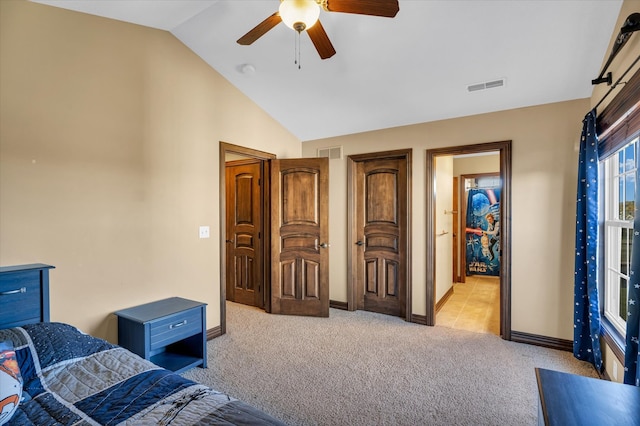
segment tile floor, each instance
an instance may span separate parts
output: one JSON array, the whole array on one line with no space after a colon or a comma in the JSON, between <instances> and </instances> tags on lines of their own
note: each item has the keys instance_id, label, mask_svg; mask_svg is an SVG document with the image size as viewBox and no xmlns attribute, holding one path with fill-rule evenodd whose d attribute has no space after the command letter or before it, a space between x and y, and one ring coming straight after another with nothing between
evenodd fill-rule
<instances>
[{"instance_id":1,"label":"tile floor","mask_svg":"<svg viewBox=\"0 0 640 426\"><path fill-rule=\"evenodd\" d=\"M500 334L500 277L479 276L466 276L466 283L454 283L454 293L436 315L436 325L483 333Z\"/></svg>"}]
</instances>

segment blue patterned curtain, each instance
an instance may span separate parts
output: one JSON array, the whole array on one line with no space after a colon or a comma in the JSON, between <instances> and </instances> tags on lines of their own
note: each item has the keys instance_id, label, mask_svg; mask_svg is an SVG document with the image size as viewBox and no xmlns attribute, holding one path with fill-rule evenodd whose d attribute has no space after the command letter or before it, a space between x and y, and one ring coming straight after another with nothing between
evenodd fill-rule
<instances>
[{"instance_id":1,"label":"blue patterned curtain","mask_svg":"<svg viewBox=\"0 0 640 426\"><path fill-rule=\"evenodd\" d=\"M593 363L598 372L602 371L602 358L600 344L600 315L598 289L598 185L598 157L596 127L596 113L595 109L588 113L583 121L583 128L580 145L578 177L576 220L576 245L574 295L575 308L574 317L574 332L573 353L576 358Z\"/></svg>"},{"instance_id":2,"label":"blue patterned curtain","mask_svg":"<svg viewBox=\"0 0 640 426\"><path fill-rule=\"evenodd\" d=\"M625 366L624 383L640 386L640 370L638 366L640 363L640 353L638 343L640 324L640 274L635 274L640 268L640 216L637 212L638 204L640 200L640 173L637 168L636 173L636 190L635 194L636 212L634 215L634 230L633 235L631 259L630 282L628 292L628 306L626 335ZM636 159L640 158L638 155L640 152L636 152ZM637 150L640 144L636 144Z\"/></svg>"}]
</instances>

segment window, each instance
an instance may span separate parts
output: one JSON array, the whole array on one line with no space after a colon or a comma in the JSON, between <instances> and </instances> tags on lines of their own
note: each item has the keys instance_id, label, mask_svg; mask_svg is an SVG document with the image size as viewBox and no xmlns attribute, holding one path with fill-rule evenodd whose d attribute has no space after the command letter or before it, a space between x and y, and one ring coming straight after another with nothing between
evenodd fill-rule
<instances>
[{"instance_id":1,"label":"window","mask_svg":"<svg viewBox=\"0 0 640 426\"><path fill-rule=\"evenodd\" d=\"M604 249L605 271L604 299L605 303L604 312L605 316L624 338L626 331L627 306L628 302L627 290L629 285L634 216L635 212L635 177L637 165L636 152L637 136L630 142L604 161L605 183L604 187L605 215L604 229L605 233Z\"/></svg>"}]
</instances>

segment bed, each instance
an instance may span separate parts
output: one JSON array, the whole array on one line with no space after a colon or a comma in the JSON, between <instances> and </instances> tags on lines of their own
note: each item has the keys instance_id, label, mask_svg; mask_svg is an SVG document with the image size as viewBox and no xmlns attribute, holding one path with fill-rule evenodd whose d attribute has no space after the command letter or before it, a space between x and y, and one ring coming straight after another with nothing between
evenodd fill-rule
<instances>
[{"instance_id":1,"label":"bed","mask_svg":"<svg viewBox=\"0 0 640 426\"><path fill-rule=\"evenodd\" d=\"M86 334L69 324L31 320L24 324L0 329L0 342L11 342L22 385L22 397L7 424L12 425L211 425L282 425L282 423L263 412L223 393L184 378L178 374L160 367L119 346ZM0 325L4 315L13 315L14 310L10 310L0 301ZM7 404L0 394L0 417ZM1 285L6 274L0 274L0 300L3 293ZM39 311L33 318L44 319Z\"/></svg>"}]
</instances>

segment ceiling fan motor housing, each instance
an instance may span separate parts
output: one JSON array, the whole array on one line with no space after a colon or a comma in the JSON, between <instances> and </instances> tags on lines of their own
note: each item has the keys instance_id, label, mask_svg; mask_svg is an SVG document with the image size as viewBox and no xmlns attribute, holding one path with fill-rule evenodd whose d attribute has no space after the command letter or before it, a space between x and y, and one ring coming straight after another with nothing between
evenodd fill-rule
<instances>
[{"instance_id":1,"label":"ceiling fan motor housing","mask_svg":"<svg viewBox=\"0 0 640 426\"><path fill-rule=\"evenodd\" d=\"M320 12L320 7L315 0L281 0L279 11L280 16L285 24L296 31L301 32L313 26L318 20Z\"/></svg>"}]
</instances>

